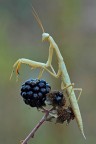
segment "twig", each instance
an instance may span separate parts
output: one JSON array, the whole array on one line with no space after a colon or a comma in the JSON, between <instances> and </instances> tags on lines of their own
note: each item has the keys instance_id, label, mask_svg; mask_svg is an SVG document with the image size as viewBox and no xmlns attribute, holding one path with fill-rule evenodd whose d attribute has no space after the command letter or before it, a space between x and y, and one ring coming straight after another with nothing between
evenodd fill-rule
<instances>
[{"instance_id":1,"label":"twig","mask_svg":"<svg viewBox=\"0 0 96 144\"><path fill-rule=\"evenodd\" d=\"M50 110L45 110L45 114L39 122L29 134L22 142L21 144L27 144L27 143L29 139L33 138L35 133L38 129L46 120L49 114Z\"/></svg>"}]
</instances>

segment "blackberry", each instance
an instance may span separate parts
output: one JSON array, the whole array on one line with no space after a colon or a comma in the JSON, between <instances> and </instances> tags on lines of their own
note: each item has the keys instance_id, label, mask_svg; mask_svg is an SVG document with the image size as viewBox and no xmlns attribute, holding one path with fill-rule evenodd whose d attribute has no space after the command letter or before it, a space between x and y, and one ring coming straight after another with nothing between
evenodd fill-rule
<instances>
[{"instance_id":1,"label":"blackberry","mask_svg":"<svg viewBox=\"0 0 96 144\"><path fill-rule=\"evenodd\" d=\"M65 109L58 109L57 112L58 117L57 118L56 122L59 123L64 123L62 122L67 121L67 123L68 123L75 118L75 116L71 107L69 107Z\"/></svg>"},{"instance_id":2,"label":"blackberry","mask_svg":"<svg viewBox=\"0 0 96 144\"><path fill-rule=\"evenodd\" d=\"M53 91L49 93L46 95L46 103L50 105L57 106L64 106L66 102L65 98L62 92L58 91Z\"/></svg>"},{"instance_id":3,"label":"blackberry","mask_svg":"<svg viewBox=\"0 0 96 144\"><path fill-rule=\"evenodd\" d=\"M30 79L28 80L22 85L21 90L21 96L22 96L25 103L26 104L32 106L30 107L35 107L39 108L40 107L45 106L46 94L50 92L51 88L51 86L44 80L34 79Z\"/></svg>"}]
</instances>

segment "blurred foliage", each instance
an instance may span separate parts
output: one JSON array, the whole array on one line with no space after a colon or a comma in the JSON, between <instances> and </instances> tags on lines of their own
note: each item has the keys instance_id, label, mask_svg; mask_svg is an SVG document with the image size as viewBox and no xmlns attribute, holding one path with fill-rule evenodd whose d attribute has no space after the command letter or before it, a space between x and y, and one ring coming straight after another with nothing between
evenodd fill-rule
<instances>
[{"instance_id":1,"label":"blurred foliage","mask_svg":"<svg viewBox=\"0 0 96 144\"><path fill-rule=\"evenodd\" d=\"M80 107L84 123L85 134L87 138L86 143L89 144L91 143L94 144L96 143L96 128L95 130L96 113L95 111L96 107L95 103L96 99L95 95L96 79L96 0L81 0L59 0L61 1L53 0L45 0L40 1L32 0L0 0L0 73L0 119L1 123L0 132L0 143L7 144L16 144L27 135L43 115L35 109L30 108L24 104L21 98L19 93L21 84L27 79L31 77L36 78L38 74L38 70L30 70L29 66L23 65L21 66L19 80L17 84L15 81L15 72L11 81L9 79L13 64L17 59L22 57L27 58L38 61L46 62L48 54L48 44L42 43L41 38L42 32L32 14L31 6L34 6L39 15L46 30L55 40L58 45L66 63L72 82L76 83L76 87L83 87L83 92L79 102ZM85 141L79 131L75 121L72 121L69 126L57 124L49 123L44 124L38 131L34 138L29 143L29 144L33 143L37 144L42 142L47 144L51 143L60 144L66 143L70 144L75 143L81 144L85 143ZM60 80L57 80L51 76L47 73L44 73L43 77L51 84L53 89L60 89ZM55 56L53 62L55 70L57 66Z\"/></svg>"}]
</instances>

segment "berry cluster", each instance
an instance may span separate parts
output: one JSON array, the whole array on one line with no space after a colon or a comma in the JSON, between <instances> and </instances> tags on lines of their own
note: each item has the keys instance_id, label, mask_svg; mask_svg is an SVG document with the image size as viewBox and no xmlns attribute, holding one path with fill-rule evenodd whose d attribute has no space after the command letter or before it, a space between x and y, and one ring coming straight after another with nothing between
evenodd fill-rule
<instances>
[{"instance_id":1,"label":"berry cluster","mask_svg":"<svg viewBox=\"0 0 96 144\"><path fill-rule=\"evenodd\" d=\"M34 79L30 79L28 80L22 85L21 92L21 96L22 96L25 103L26 104L31 106L32 107L37 107L37 108L41 107L45 105L46 95L46 94L50 92L51 88L49 84L44 80Z\"/></svg>"},{"instance_id":2,"label":"berry cluster","mask_svg":"<svg viewBox=\"0 0 96 144\"><path fill-rule=\"evenodd\" d=\"M62 122L67 121L67 123L68 123L75 118L74 114L71 107L69 106L66 108L64 107L66 103L66 99L62 92L58 91L51 91L51 86L44 80L34 79L30 79L28 80L22 85L21 90L21 96L22 96L25 103L26 104L32 106L30 107L34 107L41 108L42 106L46 106L46 104L53 106L54 110L56 110L57 116L58 116L56 120L56 123L64 123Z\"/></svg>"},{"instance_id":3,"label":"berry cluster","mask_svg":"<svg viewBox=\"0 0 96 144\"><path fill-rule=\"evenodd\" d=\"M50 104L48 105L59 106L64 106L66 102L65 98L62 92L58 91L53 91L49 93L48 93L46 97L46 103Z\"/></svg>"},{"instance_id":4,"label":"berry cluster","mask_svg":"<svg viewBox=\"0 0 96 144\"><path fill-rule=\"evenodd\" d=\"M64 121L68 121L66 122L68 123L75 118L75 116L71 107L69 107L65 109L58 109L58 117L56 121L58 123L63 123Z\"/></svg>"}]
</instances>

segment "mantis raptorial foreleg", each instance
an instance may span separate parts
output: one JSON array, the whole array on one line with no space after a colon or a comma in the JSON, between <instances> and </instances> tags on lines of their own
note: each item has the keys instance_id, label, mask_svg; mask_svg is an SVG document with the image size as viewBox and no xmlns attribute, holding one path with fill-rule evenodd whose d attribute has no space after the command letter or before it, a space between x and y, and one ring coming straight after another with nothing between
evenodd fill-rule
<instances>
[{"instance_id":1,"label":"mantis raptorial foreleg","mask_svg":"<svg viewBox=\"0 0 96 144\"><path fill-rule=\"evenodd\" d=\"M11 79L13 73L15 68L16 68L16 73L18 76L19 72L19 71L21 64L26 64L30 66L32 68L42 68L47 65L44 63L42 63L30 60L29 59L21 58L22 59L18 59L13 66L13 68L10 78Z\"/></svg>"},{"instance_id":2,"label":"mantis raptorial foreleg","mask_svg":"<svg viewBox=\"0 0 96 144\"><path fill-rule=\"evenodd\" d=\"M52 75L53 77L58 78L59 78L60 74L61 76L61 72L62 71L58 70L57 74L52 72L48 69L45 67L44 69Z\"/></svg>"},{"instance_id":3,"label":"mantis raptorial foreleg","mask_svg":"<svg viewBox=\"0 0 96 144\"><path fill-rule=\"evenodd\" d=\"M53 73L56 75L56 73L52 65L50 65L50 67Z\"/></svg>"},{"instance_id":4,"label":"mantis raptorial foreleg","mask_svg":"<svg viewBox=\"0 0 96 144\"><path fill-rule=\"evenodd\" d=\"M45 70L41 68L39 73L38 78L39 80L42 76L44 71Z\"/></svg>"},{"instance_id":5,"label":"mantis raptorial foreleg","mask_svg":"<svg viewBox=\"0 0 96 144\"><path fill-rule=\"evenodd\" d=\"M53 76L57 78L60 76L60 72L58 69L57 75L53 67L52 66L51 64L50 66L46 63L47 64L39 62L38 62L23 58L19 59L18 59L13 66L13 70L11 74L10 79L11 79L13 73L16 66L16 72L17 76L19 73L19 71L21 64L26 64L30 66L32 68L41 68L38 78L42 77L42 75L44 71L45 70L51 74ZM52 72L47 68L50 67L52 71Z\"/></svg>"}]
</instances>

